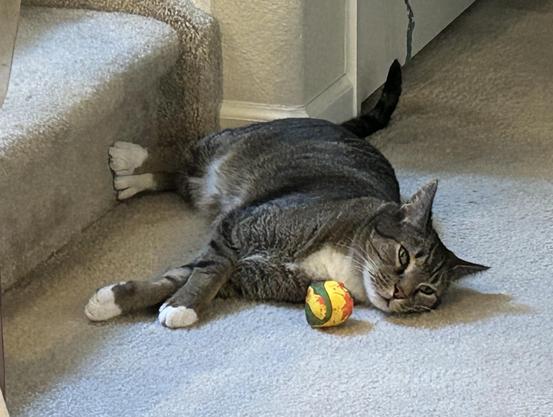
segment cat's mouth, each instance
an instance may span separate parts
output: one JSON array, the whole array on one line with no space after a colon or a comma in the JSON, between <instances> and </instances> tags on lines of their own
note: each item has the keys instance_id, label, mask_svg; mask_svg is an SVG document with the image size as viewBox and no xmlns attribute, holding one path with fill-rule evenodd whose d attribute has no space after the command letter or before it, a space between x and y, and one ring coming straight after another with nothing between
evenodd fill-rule
<instances>
[{"instance_id":1,"label":"cat's mouth","mask_svg":"<svg viewBox=\"0 0 553 417\"><path fill-rule=\"evenodd\" d=\"M381 294L379 290L375 288L375 287L372 283L368 291L367 290L369 300L372 305L385 312L391 312L391 308L390 304L394 298L389 298Z\"/></svg>"},{"instance_id":2,"label":"cat's mouth","mask_svg":"<svg viewBox=\"0 0 553 417\"><path fill-rule=\"evenodd\" d=\"M379 295L382 301L381 301L383 306L385 306L384 308L380 307L379 308L384 311L388 313L399 313L406 310L403 309L404 305L405 300L403 299L399 299L392 297L388 297L380 295Z\"/></svg>"},{"instance_id":3,"label":"cat's mouth","mask_svg":"<svg viewBox=\"0 0 553 417\"><path fill-rule=\"evenodd\" d=\"M375 291L377 296L379 296L382 300L389 307L391 302L395 300L394 296L392 295L390 295L380 289L376 288Z\"/></svg>"},{"instance_id":4,"label":"cat's mouth","mask_svg":"<svg viewBox=\"0 0 553 417\"><path fill-rule=\"evenodd\" d=\"M397 307L397 306L396 302L401 301L396 298L392 297L389 297L381 296L383 300L386 304L388 310L386 311L391 312L395 312L395 308L393 307Z\"/></svg>"},{"instance_id":5,"label":"cat's mouth","mask_svg":"<svg viewBox=\"0 0 553 417\"><path fill-rule=\"evenodd\" d=\"M401 298L397 298L393 296L388 296L378 293L377 292L377 296L381 299L380 305L374 304L382 310L389 313L398 313L406 311L404 310L406 300Z\"/></svg>"}]
</instances>

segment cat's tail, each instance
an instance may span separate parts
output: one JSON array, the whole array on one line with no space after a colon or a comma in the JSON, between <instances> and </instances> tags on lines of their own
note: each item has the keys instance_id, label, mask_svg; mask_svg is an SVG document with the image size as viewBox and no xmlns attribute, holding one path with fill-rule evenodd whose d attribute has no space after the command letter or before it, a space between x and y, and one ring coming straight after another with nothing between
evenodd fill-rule
<instances>
[{"instance_id":1,"label":"cat's tail","mask_svg":"<svg viewBox=\"0 0 553 417\"><path fill-rule=\"evenodd\" d=\"M382 94L374 108L367 113L363 114L344 123L341 125L359 137L366 137L388 125L390 118L396 107L400 97L402 89L402 75L400 63L395 59L389 70L386 82L385 82Z\"/></svg>"}]
</instances>

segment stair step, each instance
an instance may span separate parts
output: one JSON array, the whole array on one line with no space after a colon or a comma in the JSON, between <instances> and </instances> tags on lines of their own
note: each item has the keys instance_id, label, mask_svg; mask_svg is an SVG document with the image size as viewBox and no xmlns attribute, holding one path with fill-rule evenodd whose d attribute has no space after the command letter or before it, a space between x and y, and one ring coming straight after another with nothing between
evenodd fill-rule
<instances>
[{"instance_id":1,"label":"stair step","mask_svg":"<svg viewBox=\"0 0 553 417\"><path fill-rule=\"evenodd\" d=\"M179 44L175 31L169 26L153 19L132 15L80 10L26 7L21 9L21 17L8 94L0 115L0 272L4 286L8 287L66 243L76 234L112 207L115 201L107 159L107 147L118 139L145 143L156 140L158 104L161 98L160 81L174 66L178 56Z\"/></svg>"}]
</instances>

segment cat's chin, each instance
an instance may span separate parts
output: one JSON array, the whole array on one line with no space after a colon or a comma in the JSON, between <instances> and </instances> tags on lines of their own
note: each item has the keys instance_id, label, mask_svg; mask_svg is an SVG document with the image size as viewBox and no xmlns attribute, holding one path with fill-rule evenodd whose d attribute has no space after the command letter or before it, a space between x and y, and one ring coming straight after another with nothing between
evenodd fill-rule
<instances>
[{"instance_id":1,"label":"cat's chin","mask_svg":"<svg viewBox=\"0 0 553 417\"><path fill-rule=\"evenodd\" d=\"M393 299L389 301L388 306L388 312L393 314L394 313L400 314L401 313L406 311L402 310L402 305L403 301L401 300L397 300Z\"/></svg>"},{"instance_id":2,"label":"cat's chin","mask_svg":"<svg viewBox=\"0 0 553 417\"><path fill-rule=\"evenodd\" d=\"M402 300L388 299L377 294L376 293L374 298L369 296L369 300L371 303L373 305L384 312L393 314L396 313L402 313L402 308L401 306Z\"/></svg>"}]
</instances>

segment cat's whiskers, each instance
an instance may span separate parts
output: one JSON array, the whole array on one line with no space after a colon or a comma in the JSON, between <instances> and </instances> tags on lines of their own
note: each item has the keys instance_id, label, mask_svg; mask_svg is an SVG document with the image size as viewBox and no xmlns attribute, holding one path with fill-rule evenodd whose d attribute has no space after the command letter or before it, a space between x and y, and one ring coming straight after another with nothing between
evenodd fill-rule
<instances>
[{"instance_id":1,"label":"cat's whiskers","mask_svg":"<svg viewBox=\"0 0 553 417\"><path fill-rule=\"evenodd\" d=\"M338 247L339 246L346 249L350 252L353 252L353 256L351 258L352 265L356 271L363 273L366 269L367 263L372 264L374 270L376 266L368 258L366 254L363 250L359 245L355 243L353 238L349 238L351 244L343 243L338 243ZM369 271L373 276L372 271Z\"/></svg>"},{"instance_id":2,"label":"cat's whiskers","mask_svg":"<svg viewBox=\"0 0 553 417\"><path fill-rule=\"evenodd\" d=\"M362 274L367 274L370 278L368 285L372 285L377 294L385 300L390 300L384 294L389 294L395 286L397 279L381 270L375 262L370 258L368 252L351 238L346 242L339 243L338 246L342 247L352 254L351 261L352 268ZM431 309L423 305L413 305L406 300L395 300L395 302L386 301L391 311L398 313L421 312L431 311ZM373 248L375 247L369 242Z\"/></svg>"}]
</instances>

